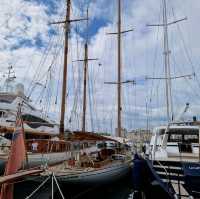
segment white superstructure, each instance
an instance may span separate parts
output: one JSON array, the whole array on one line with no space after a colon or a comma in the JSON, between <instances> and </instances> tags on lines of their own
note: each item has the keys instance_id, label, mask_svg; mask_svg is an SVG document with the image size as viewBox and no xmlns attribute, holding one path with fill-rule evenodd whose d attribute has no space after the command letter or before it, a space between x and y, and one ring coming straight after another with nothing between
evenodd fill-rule
<instances>
[{"instance_id":1,"label":"white superstructure","mask_svg":"<svg viewBox=\"0 0 200 199\"><path fill-rule=\"evenodd\" d=\"M56 135L59 133L59 126L56 122L49 119L46 115L41 112L43 111L36 109L32 104L31 106L31 102L28 97L25 96L24 91L24 85L20 83L15 83L14 79L16 78L12 67L9 67L9 70L8 75L0 88L0 129L7 128L12 128L15 126L16 116L19 104L23 105L22 106L22 117L24 122L24 126L25 132L34 133L45 133L49 134ZM3 133L2 130L1 133Z\"/></svg>"},{"instance_id":2,"label":"white superstructure","mask_svg":"<svg viewBox=\"0 0 200 199\"><path fill-rule=\"evenodd\" d=\"M187 161L194 161L199 159L199 126L188 125L184 124L172 124L168 126L162 126L154 128L153 133L153 135L150 144L150 158L154 160L174 160L178 161L182 160Z\"/></svg>"}]
</instances>

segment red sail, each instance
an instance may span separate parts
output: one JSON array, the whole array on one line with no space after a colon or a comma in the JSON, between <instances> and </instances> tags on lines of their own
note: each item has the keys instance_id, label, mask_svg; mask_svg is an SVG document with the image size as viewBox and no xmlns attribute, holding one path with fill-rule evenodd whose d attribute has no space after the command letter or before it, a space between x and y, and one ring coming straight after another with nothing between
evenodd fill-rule
<instances>
[{"instance_id":1,"label":"red sail","mask_svg":"<svg viewBox=\"0 0 200 199\"><path fill-rule=\"evenodd\" d=\"M21 117L20 118L19 113L16 122L16 126L15 131L13 134L13 135L10 152L7 164L6 166L5 175L8 175L16 173L22 166L25 159L25 150L24 135ZM4 184L3 186L2 184L0 199L12 199L13 197L13 185L11 184Z\"/></svg>"}]
</instances>

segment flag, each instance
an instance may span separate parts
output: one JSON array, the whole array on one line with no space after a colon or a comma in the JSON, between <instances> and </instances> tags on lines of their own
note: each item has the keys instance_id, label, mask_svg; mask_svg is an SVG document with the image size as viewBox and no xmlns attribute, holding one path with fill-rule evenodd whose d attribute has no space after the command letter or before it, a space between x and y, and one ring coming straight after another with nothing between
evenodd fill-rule
<instances>
[{"instance_id":1,"label":"flag","mask_svg":"<svg viewBox=\"0 0 200 199\"><path fill-rule=\"evenodd\" d=\"M5 171L5 172L4 176L9 175L16 173L22 166L25 159L25 144L24 139L23 122L21 118L20 111L18 111L16 122L15 130L12 137L11 147L9 155L8 160ZM3 184L1 188L1 192L0 199L12 199L13 197L13 184Z\"/></svg>"}]
</instances>

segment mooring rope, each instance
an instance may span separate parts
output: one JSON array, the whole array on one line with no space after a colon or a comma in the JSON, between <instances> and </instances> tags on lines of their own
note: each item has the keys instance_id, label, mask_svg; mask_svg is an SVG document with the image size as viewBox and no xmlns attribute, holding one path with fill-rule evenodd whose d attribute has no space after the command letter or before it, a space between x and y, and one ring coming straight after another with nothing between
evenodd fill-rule
<instances>
[{"instance_id":1,"label":"mooring rope","mask_svg":"<svg viewBox=\"0 0 200 199\"><path fill-rule=\"evenodd\" d=\"M53 199L54 193L54 180L59 191L59 193L62 198L62 199L66 199L65 198L62 192L58 182L55 176L54 172L52 172L52 174L47 177L32 193L24 199L29 199L37 193L40 189L40 188L44 186L51 177L52 183L51 181L52 187L52 199Z\"/></svg>"},{"instance_id":2,"label":"mooring rope","mask_svg":"<svg viewBox=\"0 0 200 199\"><path fill-rule=\"evenodd\" d=\"M26 199L30 199L34 194L38 192L41 187L44 186L45 183L49 180L51 176L47 176L49 177L47 178L34 190L30 195L25 198Z\"/></svg>"}]
</instances>

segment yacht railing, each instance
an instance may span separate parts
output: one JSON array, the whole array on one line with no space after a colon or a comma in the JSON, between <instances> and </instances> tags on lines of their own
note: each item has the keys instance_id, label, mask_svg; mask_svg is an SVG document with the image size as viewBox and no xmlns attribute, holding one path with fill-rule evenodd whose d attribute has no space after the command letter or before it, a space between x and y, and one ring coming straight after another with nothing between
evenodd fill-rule
<instances>
[{"instance_id":1,"label":"yacht railing","mask_svg":"<svg viewBox=\"0 0 200 199\"><path fill-rule=\"evenodd\" d=\"M161 161L155 160L154 161L158 163L164 171L168 180L168 182L169 184L171 180L170 179L170 175L167 170L160 162Z\"/></svg>"},{"instance_id":2,"label":"yacht railing","mask_svg":"<svg viewBox=\"0 0 200 199\"><path fill-rule=\"evenodd\" d=\"M63 141L46 140L36 140L32 139L34 140L27 140L26 142L27 152L36 153L48 153L59 152L63 152L70 151L71 147L71 144Z\"/></svg>"}]
</instances>

